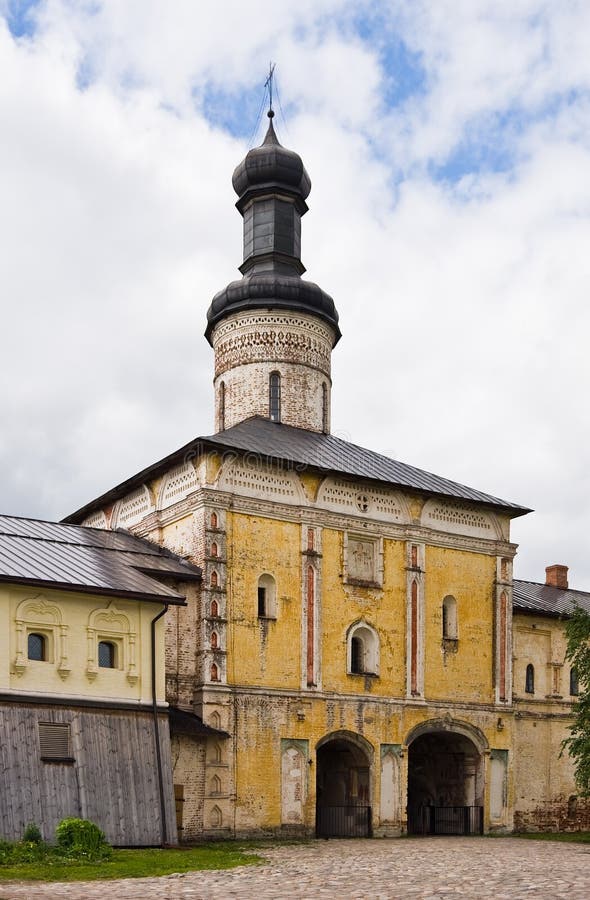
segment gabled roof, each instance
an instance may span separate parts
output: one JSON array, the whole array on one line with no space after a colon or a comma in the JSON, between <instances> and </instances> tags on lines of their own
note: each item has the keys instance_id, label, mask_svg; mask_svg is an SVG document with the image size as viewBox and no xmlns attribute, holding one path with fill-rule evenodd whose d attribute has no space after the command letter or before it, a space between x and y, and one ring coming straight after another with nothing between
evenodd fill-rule
<instances>
[{"instance_id":1,"label":"gabled roof","mask_svg":"<svg viewBox=\"0 0 590 900\"><path fill-rule=\"evenodd\" d=\"M513 583L513 608L515 612L532 613L553 617L568 616L578 606L590 613L590 593L568 589L562 589L545 584L519 580L515 579Z\"/></svg>"},{"instance_id":2,"label":"gabled roof","mask_svg":"<svg viewBox=\"0 0 590 900\"><path fill-rule=\"evenodd\" d=\"M200 580L202 570L156 544L121 531L110 531L9 516L0 516L0 582L118 596L133 599L182 604L185 598L163 581L171 578L182 581Z\"/></svg>"},{"instance_id":3,"label":"gabled roof","mask_svg":"<svg viewBox=\"0 0 590 900\"><path fill-rule=\"evenodd\" d=\"M217 434L198 438L122 483L65 518L63 522L80 522L93 511L124 496L147 479L157 475L191 455L195 456L204 451L214 448L221 452L235 450L257 455L261 458L275 460L286 467L301 471L307 468L319 471L380 482L400 488L427 494L486 505L504 511L514 518L530 512L530 508L509 502L390 458L331 435L314 432L273 422L258 415Z\"/></svg>"}]
</instances>

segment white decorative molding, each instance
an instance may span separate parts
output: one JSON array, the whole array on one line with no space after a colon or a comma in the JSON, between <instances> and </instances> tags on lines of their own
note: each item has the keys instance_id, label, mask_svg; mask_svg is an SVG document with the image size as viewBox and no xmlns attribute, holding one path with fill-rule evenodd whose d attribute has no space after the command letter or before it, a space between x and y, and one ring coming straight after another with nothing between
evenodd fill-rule
<instances>
[{"instance_id":1,"label":"white decorative molding","mask_svg":"<svg viewBox=\"0 0 590 900\"><path fill-rule=\"evenodd\" d=\"M98 608L92 611L89 616L87 630L87 658L86 673L88 678L92 680L97 676L99 670L98 661L98 645L101 640L113 640L119 649L120 658L116 669L126 670L127 679L132 686L138 681L138 674L136 656L136 632L132 631L128 616L117 609L116 605L112 604L105 608Z\"/></svg>"},{"instance_id":2,"label":"white decorative molding","mask_svg":"<svg viewBox=\"0 0 590 900\"><path fill-rule=\"evenodd\" d=\"M49 602L42 594L22 601L17 608L15 616L16 640L16 652L14 664L14 669L18 675L22 675L29 665L27 640L29 633L39 631L49 642L49 658L45 661L57 663L57 671L62 678L66 678L71 670L68 660L68 647L67 642L68 626L63 624L61 609L55 604Z\"/></svg>"},{"instance_id":3,"label":"white decorative molding","mask_svg":"<svg viewBox=\"0 0 590 900\"><path fill-rule=\"evenodd\" d=\"M141 520L154 509L149 492L146 486L142 485L136 490L122 499L116 506L113 515L113 528L120 527L127 527Z\"/></svg>"},{"instance_id":4,"label":"white decorative molding","mask_svg":"<svg viewBox=\"0 0 590 900\"><path fill-rule=\"evenodd\" d=\"M397 493L392 490L376 488L374 486L332 477L327 477L320 487L316 505L336 512L365 516L370 519L404 524L410 522L410 518L406 503Z\"/></svg>"},{"instance_id":5,"label":"white decorative molding","mask_svg":"<svg viewBox=\"0 0 590 900\"><path fill-rule=\"evenodd\" d=\"M421 524L426 527L454 534L471 535L492 540L502 539L502 533L495 518L479 507L449 500L437 499L430 499L424 506L421 518Z\"/></svg>"},{"instance_id":6,"label":"white decorative molding","mask_svg":"<svg viewBox=\"0 0 590 900\"><path fill-rule=\"evenodd\" d=\"M103 510L98 510L82 522L83 527L102 529L107 529L107 519Z\"/></svg>"},{"instance_id":7,"label":"white decorative molding","mask_svg":"<svg viewBox=\"0 0 590 900\"><path fill-rule=\"evenodd\" d=\"M183 499L189 493L199 487L199 483L198 476L192 461L188 460L172 469L167 473L163 480L157 503L157 509L163 509Z\"/></svg>"},{"instance_id":8,"label":"white decorative molding","mask_svg":"<svg viewBox=\"0 0 590 900\"><path fill-rule=\"evenodd\" d=\"M218 481L218 489L258 499L275 500L290 504L307 505L305 494L300 481L295 473L268 463L252 454L242 459L237 458L228 460L221 470Z\"/></svg>"}]
</instances>

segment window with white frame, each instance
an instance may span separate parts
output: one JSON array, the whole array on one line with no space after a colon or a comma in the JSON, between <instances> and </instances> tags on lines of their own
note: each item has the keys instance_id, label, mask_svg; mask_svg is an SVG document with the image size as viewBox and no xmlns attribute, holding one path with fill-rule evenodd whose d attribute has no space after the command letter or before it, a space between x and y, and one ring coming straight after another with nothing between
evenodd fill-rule
<instances>
[{"instance_id":1,"label":"window with white frame","mask_svg":"<svg viewBox=\"0 0 590 900\"><path fill-rule=\"evenodd\" d=\"M272 575L265 573L259 577L257 588L257 614L259 618L276 618L277 611L276 606L276 581Z\"/></svg>"},{"instance_id":2,"label":"window with white frame","mask_svg":"<svg viewBox=\"0 0 590 900\"><path fill-rule=\"evenodd\" d=\"M349 674L360 674L379 675L379 638L374 628L363 621L355 624L349 629L347 637L347 670Z\"/></svg>"}]
</instances>

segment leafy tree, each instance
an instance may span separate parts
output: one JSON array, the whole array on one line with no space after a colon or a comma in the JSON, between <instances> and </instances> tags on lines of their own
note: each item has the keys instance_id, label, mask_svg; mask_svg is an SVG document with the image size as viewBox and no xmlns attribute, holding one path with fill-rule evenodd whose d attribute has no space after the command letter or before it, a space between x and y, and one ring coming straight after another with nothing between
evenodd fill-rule
<instances>
[{"instance_id":1,"label":"leafy tree","mask_svg":"<svg viewBox=\"0 0 590 900\"><path fill-rule=\"evenodd\" d=\"M579 695L573 706L574 721L570 729L570 736L563 741L562 752L567 751L574 762L575 781L581 796L590 798L590 614L578 607L566 623L567 648L566 657L576 670L579 686Z\"/></svg>"}]
</instances>

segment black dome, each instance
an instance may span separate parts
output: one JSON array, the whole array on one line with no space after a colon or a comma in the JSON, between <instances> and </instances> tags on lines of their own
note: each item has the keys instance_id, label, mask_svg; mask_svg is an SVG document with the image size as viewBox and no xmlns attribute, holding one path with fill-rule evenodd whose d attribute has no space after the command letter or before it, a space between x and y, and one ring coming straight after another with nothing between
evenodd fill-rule
<instances>
[{"instance_id":1,"label":"black dome","mask_svg":"<svg viewBox=\"0 0 590 900\"><path fill-rule=\"evenodd\" d=\"M311 181L300 156L295 152L284 148L277 139L271 116L267 133L261 146L251 149L243 160L235 169L232 179L233 186L240 199L237 204L239 209L243 200L252 192L260 192L279 189L295 195L304 202L311 190Z\"/></svg>"},{"instance_id":2,"label":"black dome","mask_svg":"<svg viewBox=\"0 0 590 900\"><path fill-rule=\"evenodd\" d=\"M211 334L217 322L233 313L248 309L280 309L311 314L325 321L334 328L337 342L341 335L338 325L339 318L333 299L316 284L297 277L270 272L252 274L231 283L215 295L208 310L206 336L211 343Z\"/></svg>"}]
</instances>

